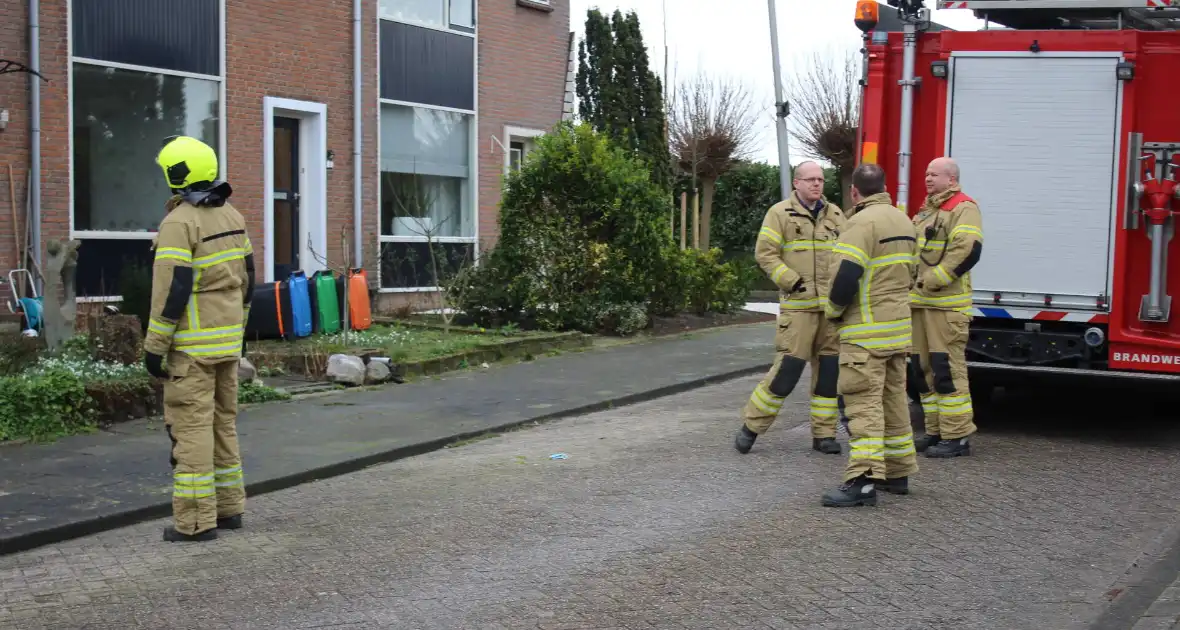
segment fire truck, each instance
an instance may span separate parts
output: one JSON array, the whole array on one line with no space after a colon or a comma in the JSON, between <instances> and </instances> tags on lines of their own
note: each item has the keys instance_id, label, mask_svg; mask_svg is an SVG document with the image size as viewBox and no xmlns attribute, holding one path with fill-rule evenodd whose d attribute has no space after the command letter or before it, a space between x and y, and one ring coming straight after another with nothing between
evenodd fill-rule
<instances>
[{"instance_id":1,"label":"fire truck","mask_svg":"<svg viewBox=\"0 0 1180 630\"><path fill-rule=\"evenodd\" d=\"M886 0L893 9L864 0L857 3L857 24L864 33L858 160L884 165L897 206L913 216L925 197L924 172L929 161L945 154L959 163L963 190L981 205L985 238L982 259L970 273L974 299L967 351L974 390L1039 374L1158 380L1180 379L1180 313L1170 309L1180 289L1180 238L1176 238L1176 214L1180 209L1176 178L1180 165L1180 122L1173 92L1180 83L1180 0L959 0L938 2L937 8L970 10L986 24L980 31L936 30L922 0ZM878 9L895 10L903 25L901 31L878 28Z\"/></svg>"}]
</instances>

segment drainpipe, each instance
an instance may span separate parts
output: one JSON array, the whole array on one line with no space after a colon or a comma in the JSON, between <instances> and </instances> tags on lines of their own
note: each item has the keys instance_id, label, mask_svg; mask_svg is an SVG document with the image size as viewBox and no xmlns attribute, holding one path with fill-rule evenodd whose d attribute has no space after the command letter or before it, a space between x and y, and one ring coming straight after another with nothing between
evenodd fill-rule
<instances>
[{"instance_id":1,"label":"drainpipe","mask_svg":"<svg viewBox=\"0 0 1180 630\"><path fill-rule=\"evenodd\" d=\"M41 104L40 77L33 73L28 73L30 84L30 176L29 197L31 214L28 218L32 243L30 248L32 253L35 269L43 269L41 257ZM29 0L29 67L40 73L39 42L39 0ZM33 273L34 282L41 293L42 281L39 274Z\"/></svg>"},{"instance_id":2,"label":"drainpipe","mask_svg":"<svg viewBox=\"0 0 1180 630\"><path fill-rule=\"evenodd\" d=\"M362 192L363 170L362 150L363 146L362 119L363 103L362 54L363 47L362 38L362 21L363 5L362 0L353 0L353 27L354 47L353 80L354 84L353 105L353 126L354 130L353 149L354 181L354 267L363 267L363 205Z\"/></svg>"},{"instance_id":3,"label":"drainpipe","mask_svg":"<svg viewBox=\"0 0 1180 630\"><path fill-rule=\"evenodd\" d=\"M911 143L913 116L913 105L914 91L918 83L915 77L915 70L917 39L917 32L914 18L910 15L904 25L903 77L900 83L902 87L901 118L897 196L896 204L901 211L908 213L908 204L910 181Z\"/></svg>"}]
</instances>

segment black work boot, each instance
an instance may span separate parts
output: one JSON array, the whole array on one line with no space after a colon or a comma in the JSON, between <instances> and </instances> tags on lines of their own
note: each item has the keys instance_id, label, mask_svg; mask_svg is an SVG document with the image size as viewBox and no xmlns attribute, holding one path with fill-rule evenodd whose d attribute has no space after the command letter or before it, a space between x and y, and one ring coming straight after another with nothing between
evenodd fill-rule
<instances>
[{"instance_id":1,"label":"black work boot","mask_svg":"<svg viewBox=\"0 0 1180 630\"><path fill-rule=\"evenodd\" d=\"M748 453L751 449L758 436L759 435L752 431L744 424L736 437L734 446L740 453L744 454Z\"/></svg>"},{"instance_id":2,"label":"black work boot","mask_svg":"<svg viewBox=\"0 0 1180 630\"><path fill-rule=\"evenodd\" d=\"M167 527L163 533L163 540L167 542L202 542L211 541L217 539L217 532L215 528L194 534L189 535L180 533L173 527Z\"/></svg>"},{"instance_id":3,"label":"black work boot","mask_svg":"<svg viewBox=\"0 0 1180 630\"><path fill-rule=\"evenodd\" d=\"M916 452L924 452L931 446L938 444L941 440L940 436L936 434L926 435L914 440L914 443Z\"/></svg>"},{"instance_id":4,"label":"black work boot","mask_svg":"<svg viewBox=\"0 0 1180 630\"><path fill-rule=\"evenodd\" d=\"M898 477L900 478L888 479L877 486L881 491L893 494L906 495L910 493L908 485L908 477Z\"/></svg>"},{"instance_id":5,"label":"black work boot","mask_svg":"<svg viewBox=\"0 0 1180 630\"><path fill-rule=\"evenodd\" d=\"M926 449L925 456L932 458L950 458L964 456L969 456L971 453L969 437L952 440L942 440Z\"/></svg>"},{"instance_id":6,"label":"black work boot","mask_svg":"<svg viewBox=\"0 0 1180 630\"><path fill-rule=\"evenodd\" d=\"M863 505L868 506L875 506L877 502L876 483L881 483L880 480L871 479L862 475L846 482L837 488L823 494L822 503L824 507L851 507Z\"/></svg>"},{"instance_id":7,"label":"black work boot","mask_svg":"<svg viewBox=\"0 0 1180 630\"><path fill-rule=\"evenodd\" d=\"M829 437L827 438L813 438L813 450L826 454L839 454L843 451L840 445L834 438Z\"/></svg>"},{"instance_id":8,"label":"black work boot","mask_svg":"<svg viewBox=\"0 0 1180 630\"><path fill-rule=\"evenodd\" d=\"M243 526L242 514L238 514L230 517L218 517L216 522L218 529L223 529L232 530L241 529Z\"/></svg>"}]
</instances>

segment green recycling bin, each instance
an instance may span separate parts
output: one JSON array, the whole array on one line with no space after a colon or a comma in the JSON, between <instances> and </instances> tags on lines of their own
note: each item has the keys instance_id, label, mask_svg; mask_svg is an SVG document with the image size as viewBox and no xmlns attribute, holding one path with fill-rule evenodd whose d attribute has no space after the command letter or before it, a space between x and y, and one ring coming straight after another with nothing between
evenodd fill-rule
<instances>
[{"instance_id":1,"label":"green recycling bin","mask_svg":"<svg viewBox=\"0 0 1180 630\"><path fill-rule=\"evenodd\" d=\"M316 271L309 283L313 315L313 330L317 333L334 333L341 330L341 321L337 296L336 280L332 271L328 270Z\"/></svg>"}]
</instances>

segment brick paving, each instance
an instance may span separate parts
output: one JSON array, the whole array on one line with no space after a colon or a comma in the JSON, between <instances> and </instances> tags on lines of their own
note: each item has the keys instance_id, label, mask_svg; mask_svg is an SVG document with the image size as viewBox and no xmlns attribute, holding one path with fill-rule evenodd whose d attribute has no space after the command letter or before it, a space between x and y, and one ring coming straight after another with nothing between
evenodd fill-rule
<instances>
[{"instance_id":1,"label":"brick paving","mask_svg":"<svg viewBox=\"0 0 1180 630\"><path fill-rule=\"evenodd\" d=\"M793 395L780 422L744 457L730 447L739 409L757 376L642 404L547 424L250 499L247 528L202 545L168 545L158 540L165 521L150 522L0 558L0 627L7 629L246 628L550 629L715 628L871 630L1083 628L1106 604L1106 593L1142 552L1180 517L1180 504L1146 498L1166 496L1180 468L1180 442L1172 429L1156 431L1149 442L1118 438L1109 425L1064 424L1059 402L1041 394L1019 418L1001 404L987 419L974 457L948 461L922 460L913 496L884 496L878 508L822 509L819 495L837 481L845 459L809 451L805 398Z\"/></svg>"}]
</instances>

